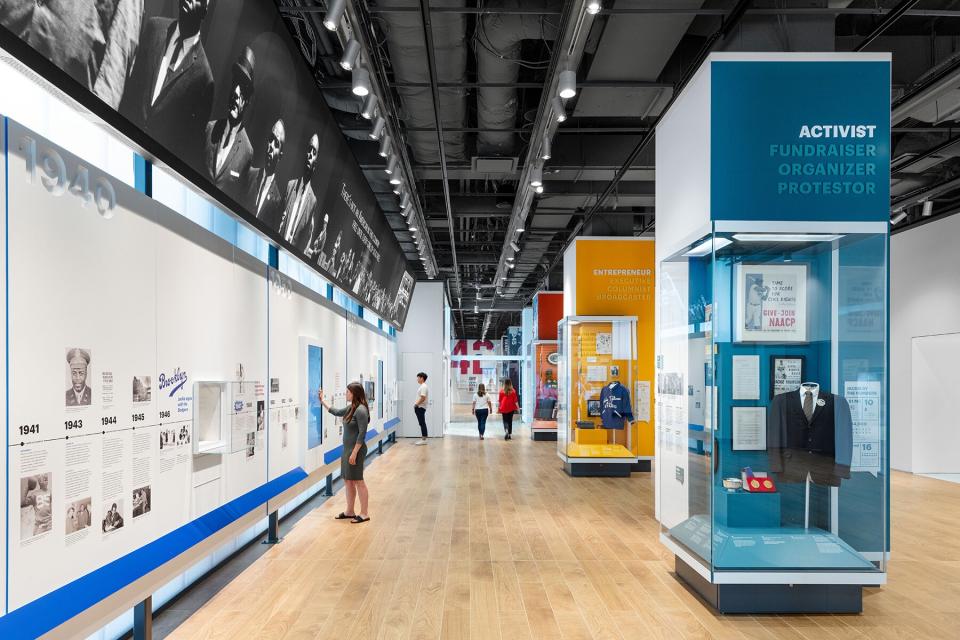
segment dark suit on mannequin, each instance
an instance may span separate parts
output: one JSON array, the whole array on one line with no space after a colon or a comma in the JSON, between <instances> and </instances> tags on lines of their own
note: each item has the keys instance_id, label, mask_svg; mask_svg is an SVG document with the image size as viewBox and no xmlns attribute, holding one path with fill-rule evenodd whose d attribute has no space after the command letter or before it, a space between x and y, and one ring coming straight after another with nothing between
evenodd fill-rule
<instances>
[{"instance_id":1,"label":"dark suit on mannequin","mask_svg":"<svg viewBox=\"0 0 960 640\"><path fill-rule=\"evenodd\" d=\"M852 420L849 405L843 397L834 395L821 389L809 423L803 410L801 390L780 394L774 397L768 414L767 435L768 458L770 471L782 482L804 483L809 473L812 483L828 486L840 486L841 480L850 478L850 467L852 456Z\"/></svg>"},{"instance_id":2,"label":"dark suit on mannequin","mask_svg":"<svg viewBox=\"0 0 960 640\"><path fill-rule=\"evenodd\" d=\"M145 22L141 31L137 56L119 106L120 113L192 167L199 170L201 166L201 149L205 127L211 111L214 93L214 81L202 44L199 40L192 46L176 69L168 72L157 98L153 99L162 61L178 24L174 19L152 18Z\"/></svg>"}]
</instances>

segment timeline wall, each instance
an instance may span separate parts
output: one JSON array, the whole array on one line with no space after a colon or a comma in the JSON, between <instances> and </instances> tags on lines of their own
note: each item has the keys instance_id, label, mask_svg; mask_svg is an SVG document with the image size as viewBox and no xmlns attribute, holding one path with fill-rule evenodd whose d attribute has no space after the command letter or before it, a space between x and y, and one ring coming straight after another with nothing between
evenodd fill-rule
<instances>
[{"instance_id":1,"label":"timeline wall","mask_svg":"<svg viewBox=\"0 0 960 640\"><path fill-rule=\"evenodd\" d=\"M0 181L6 200L6 277L0 280L7 296L8 425L6 466L8 527L0 535L9 562L0 585L4 614L69 583L298 467L309 472L337 459L342 439L339 424L328 415L322 422L324 432L311 449L306 421L311 400L304 368L303 343L323 347L322 383L340 403L346 383L362 374L380 398L396 377L397 350L392 339L368 324L350 321L342 309L193 223L10 120L5 120L5 179ZM207 421L208 389L216 383L229 390L220 422ZM395 404L383 403L370 427L378 433L395 417ZM198 429L209 422L222 425L219 441Z\"/></svg>"}]
</instances>

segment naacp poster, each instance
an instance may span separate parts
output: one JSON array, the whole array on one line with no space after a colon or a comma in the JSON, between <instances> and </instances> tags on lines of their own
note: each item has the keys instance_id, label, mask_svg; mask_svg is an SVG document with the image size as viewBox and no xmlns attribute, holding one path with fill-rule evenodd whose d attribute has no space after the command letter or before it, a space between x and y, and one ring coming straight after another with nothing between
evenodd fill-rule
<instances>
[{"instance_id":1,"label":"naacp poster","mask_svg":"<svg viewBox=\"0 0 960 640\"><path fill-rule=\"evenodd\" d=\"M735 334L737 342L758 342L801 343L807 341L807 266L802 264L736 264L734 272L736 287L735 314Z\"/></svg>"}]
</instances>

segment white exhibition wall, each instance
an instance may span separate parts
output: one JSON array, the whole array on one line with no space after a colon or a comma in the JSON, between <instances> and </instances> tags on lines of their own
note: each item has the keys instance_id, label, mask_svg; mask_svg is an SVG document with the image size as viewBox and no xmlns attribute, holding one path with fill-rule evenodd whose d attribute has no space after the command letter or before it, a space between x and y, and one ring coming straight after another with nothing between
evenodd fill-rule
<instances>
[{"instance_id":1,"label":"white exhibition wall","mask_svg":"<svg viewBox=\"0 0 960 640\"><path fill-rule=\"evenodd\" d=\"M420 435L413 409L413 405L416 399L417 383L415 376L418 371L423 371L429 375L427 383L430 393L427 420L430 437L443 436L443 427L448 419L446 415L449 372L448 355L449 343L445 339L445 291L443 282L418 282L414 291L404 330L397 335L397 348L399 352L399 399L398 416L401 420L398 434L402 437L416 437Z\"/></svg>"},{"instance_id":2,"label":"white exhibition wall","mask_svg":"<svg viewBox=\"0 0 960 640\"><path fill-rule=\"evenodd\" d=\"M924 420L914 424L915 403L934 401L931 396L915 397L913 364L915 340L927 336L938 336L960 332L960 254L956 246L960 233L960 216L951 216L892 236L890 254L890 383L891 423L890 446L892 467L904 471L927 472L923 449L914 446L919 440L947 443L958 430L956 421ZM944 405L952 405L952 396L945 396L935 400ZM934 374L952 378L953 372L944 370ZM960 464L952 472L960 473Z\"/></svg>"},{"instance_id":3,"label":"white exhibition wall","mask_svg":"<svg viewBox=\"0 0 960 640\"><path fill-rule=\"evenodd\" d=\"M0 579L0 596L10 612L182 526L240 496L300 467L308 473L336 460L342 441L342 426L326 415L323 441L309 449L306 420L313 394L308 395L303 347L305 341L323 347L323 386L339 403L350 380L366 381L373 395L371 428L379 433L396 414L398 350L394 339L223 239L10 120L7 191L7 234L0 246L8 246L6 279L9 371L8 494L9 540L0 539L7 551L6 581ZM230 383L217 453L199 453L195 416L200 396L193 387L197 382ZM79 394L72 389L78 370L84 370ZM116 207L108 206L110 188L116 195Z\"/></svg>"}]
</instances>

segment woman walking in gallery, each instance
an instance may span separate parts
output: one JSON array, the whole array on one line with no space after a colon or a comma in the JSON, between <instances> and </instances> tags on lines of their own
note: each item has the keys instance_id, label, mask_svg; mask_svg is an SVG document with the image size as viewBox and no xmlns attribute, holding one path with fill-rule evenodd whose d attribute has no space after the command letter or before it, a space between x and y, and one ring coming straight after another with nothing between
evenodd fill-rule
<instances>
[{"instance_id":1,"label":"woman walking in gallery","mask_svg":"<svg viewBox=\"0 0 960 640\"><path fill-rule=\"evenodd\" d=\"M348 406L341 408L334 408L325 400L323 389L318 390L318 399L331 415L343 418L343 452L341 458L341 476L345 482L347 509L339 514L336 519L348 519L355 523L369 522L368 509L369 492L363 478L364 463L367 452L365 437L370 418L369 408L363 386L355 381L347 385L345 396ZM355 513L355 502L358 495L360 502L360 514Z\"/></svg>"},{"instance_id":2,"label":"woman walking in gallery","mask_svg":"<svg viewBox=\"0 0 960 640\"><path fill-rule=\"evenodd\" d=\"M505 430L505 440L512 440L512 424L514 415L518 410L517 394L514 388L511 380L508 378L503 381L503 387L499 394L499 411L502 417L503 423Z\"/></svg>"},{"instance_id":3,"label":"woman walking in gallery","mask_svg":"<svg viewBox=\"0 0 960 640\"><path fill-rule=\"evenodd\" d=\"M485 385L480 383L473 399L472 406L472 410L477 420L480 441L484 439L486 425L486 421L492 409L492 402L489 396L486 394Z\"/></svg>"}]
</instances>

